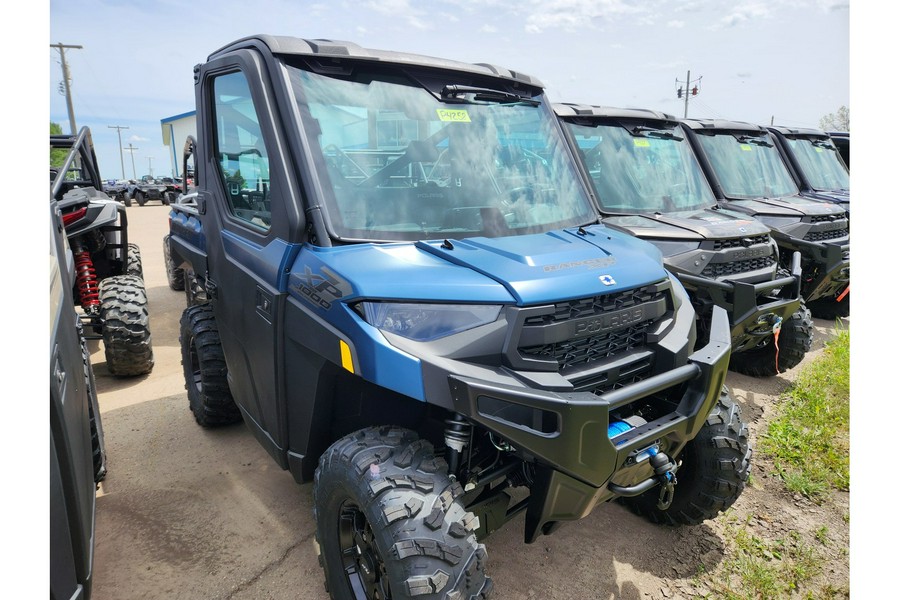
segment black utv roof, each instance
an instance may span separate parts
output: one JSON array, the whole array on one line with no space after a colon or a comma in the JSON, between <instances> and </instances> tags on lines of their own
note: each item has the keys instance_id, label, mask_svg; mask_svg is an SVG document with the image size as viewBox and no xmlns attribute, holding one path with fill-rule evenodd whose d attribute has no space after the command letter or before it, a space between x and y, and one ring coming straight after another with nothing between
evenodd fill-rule
<instances>
[{"instance_id":1,"label":"black utv roof","mask_svg":"<svg viewBox=\"0 0 900 600\"><path fill-rule=\"evenodd\" d=\"M321 58L343 58L364 61L390 63L461 71L480 75L498 77L518 83L542 89L544 84L532 76L491 64L483 63L472 64L421 55L365 48L354 43L345 41L322 39L310 39L262 34L245 37L235 41L210 54L209 61L229 51L245 48L252 48L278 55L314 56Z\"/></svg>"},{"instance_id":2,"label":"black utv roof","mask_svg":"<svg viewBox=\"0 0 900 600\"><path fill-rule=\"evenodd\" d=\"M681 119L681 122L695 131L743 131L761 134L767 134L768 130L764 126L742 121L735 121L723 119Z\"/></svg>"},{"instance_id":3,"label":"black utv roof","mask_svg":"<svg viewBox=\"0 0 900 600\"><path fill-rule=\"evenodd\" d=\"M830 137L828 133L820 129L808 128L795 128L783 126L770 126L769 129L777 132L787 137L801 137L826 139Z\"/></svg>"},{"instance_id":4,"label":"black utv roof","mask_svg":"<svg viewBox=\"0 0 900 600\"><path fill-rule=\"evenodd\" d=\"M679 122L678 118L667 113L645 109L629 108L621 108L571 103L554 103L553 108L558 117L564 118L571 117L587 117L639 119L670 122L675 123Z\"/></svg>"}]
</instances>

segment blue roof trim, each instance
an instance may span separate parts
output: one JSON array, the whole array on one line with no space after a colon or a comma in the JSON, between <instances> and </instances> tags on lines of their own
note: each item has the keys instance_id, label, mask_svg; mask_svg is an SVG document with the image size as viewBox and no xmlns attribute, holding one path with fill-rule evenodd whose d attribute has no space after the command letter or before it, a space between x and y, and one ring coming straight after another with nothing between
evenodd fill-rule
<instances>
[{"instance_id":1,"label":"blue roof trim","mask_svg":"<svg viewBox=\"0 0 900 600\"><path fill-rule=\"evenodd\" d=\"M196 116L196 109L191 111L187 112L177 115L161 119L160 123L164 124L178 120L187 117L192 116Z\"/></svg>"}]
</instances>

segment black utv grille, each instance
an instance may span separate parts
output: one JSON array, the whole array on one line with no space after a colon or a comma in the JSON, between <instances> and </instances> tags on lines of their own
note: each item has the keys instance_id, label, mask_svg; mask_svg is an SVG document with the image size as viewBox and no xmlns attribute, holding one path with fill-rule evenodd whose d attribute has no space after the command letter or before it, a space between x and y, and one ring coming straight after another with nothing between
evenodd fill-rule
<instances>
[{"instance_id":1,"label":"black utv grille","mask_svg":"<svg viewBox=\"0 0 900 600\"><path fill-rule=\"evenodd\" d=\"M844 215L815 215L810 217L810 223L833 222L844 218Z\"/></svg>"},{"instance_id":2,"label":"black utv grille","mask_svg":"<svg viewBox=\"0 0 900 600\"><path fill-rule=\"evenodd\" d=\"M815 242L842 238L849 236L849 229L835 229L837 230L823 231L811 231L804 236L804 240Z\"/></svg>"},{"instance_id":3,"label":"black utv grille","mask_svg":"<svg viewBox=\"0 0 900 600\"><path fill-rule=\"evenodd\" d=\"M760 244L770 244L770 238L768 234L759 235L740 238L738 238L715 240L713 249L718 250L743 247L747 247Z\"/></svg>"},{"instance_id":4,"label":"black utv grille","mask_svg":"<svg viewBox=\"0 0 900 600\"><path fill-rule=\"evenodd\" d=\"M593 362L599 360L608 359L628 351L640 348L646 345L646 334L653 322L647 321L639 324L615 331L580 339L576 339L519 349L521 354L530 358L555 360L559 365L561 371Z\"/></svg>"},{"instance_id":5,"label":"black utv grille","mask_svg":"<svg viewBox=\"0 0 900 600\"><path fill-rule=\"evenodd\" d=\"M764 257L725 263L713 263L708 265L702 272L703 276L709 278L717 278L765 269L773 266L776 262L773 256Z\"/></svg>"},{"instance_id":6,"label":"black utv grille","mask_svg":"<svg viewBox=\"0 0 900 600\"><path fill-rule=\"evenodd\" d=\"M530 317L526 319L524 323L525 327L553 323L557 323L579 318L594 316L621 309L633 307L646 303L667 298L667 293L656 286L647 286L637 289L611 294L558 303L554 305L555 310L552 314Z\"/></svg>"}]
</instances>

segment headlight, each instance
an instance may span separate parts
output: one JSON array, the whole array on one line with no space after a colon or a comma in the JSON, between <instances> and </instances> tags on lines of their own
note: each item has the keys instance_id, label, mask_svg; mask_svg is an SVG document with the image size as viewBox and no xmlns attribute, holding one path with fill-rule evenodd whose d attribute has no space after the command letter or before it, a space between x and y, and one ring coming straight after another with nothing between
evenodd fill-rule
<instances>
[{"instance_id":1,"label":"headlight","mask_svg":"<svg viewBox=\"0 0 900 600\"><path fill-rule=\"evenodd\" d=\"M652 240L652 242L661 252L663 256L668 257L687 252L698 249L699 247L699 242Z\"/></svg>"},{"instance_id":2,"label":"headlight","mask_svg":"<svg viewBox=\"0 0 900 600\"><path fill-rule=\"evenodd\" d=\"M357 306L362 309L363 318L370 324L379 329L417 341L429 341L457 333L496 321L501 309L501 305L433 304L378 302L361 302Z\"/></svg>"},{"instance_id":3,"label":"headlight","mask_svg":"<svg viewBox=\"0 0 900 600\"><path fill-rule=\"evenodd\" d=\"M781 217L761 215L757 215L755 218L760 221L769 226L776 229L780 229L792 225L796 224L801 222L801 217Z\"/></svg>"}]
</instances>

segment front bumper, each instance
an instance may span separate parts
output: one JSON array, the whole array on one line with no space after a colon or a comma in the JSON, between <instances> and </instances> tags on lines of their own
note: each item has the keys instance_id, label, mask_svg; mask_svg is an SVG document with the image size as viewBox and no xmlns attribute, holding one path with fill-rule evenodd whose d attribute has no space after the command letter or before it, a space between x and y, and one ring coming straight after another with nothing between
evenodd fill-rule
<instances>
[{"instance_id":1,"label":"front bumper","mask_svg":"<svg viewBox=\"0 0 900 600\"><path fill-rule=\"evenodd\" d=\"M734 352L749 350L774 333L772 327L778 318L785 320L798 310L801 302L801 285L802 281L801 256L800 251L795 251L792 255L790 275L769 281L754 284L741 282L721 281L684 273L676 275L688 289L703 290L714 305L723 307L727 310L731 326L731 344ZM699 313L700 319L709 318L709 313L703 311Z\"/></svg>"},{"instance_id":2,"label":"front bumper","mask_svg":"<svg viewBox=\"0 0 900 600\"><path fill-rule=\"evenodd\" d=\"M803 278L801 288L801 293L804 299L808 303L820 298L834 296L838 294L849 285L850 278L849 241L843 243L813 242L789 237L787 238L776 238L780 247L793 251L800 251L802 259Z\"/></svg>"},{"instance_id":3,"label":"front bumper","mask_svg":"<svg viewBox=\"0 0 900 600\"><path fill-rule=\"evenodd\" d=\"M583 518L598 504L620 495L636 495L655 485L653 473L646 461L636 461L635 457L648 447L656 445L675 458L690 440L700 431L724 384L731 350L728 316L724 308L714 307L709 344L689 356L686 364L618 389L598 395L590 392L557 392L513 387L457 375L448 376L454 409L471 420L500 435L535 465L535 478L526 518L526 542L531 542L559 521ZM640 401L649 402L662 391L677 391L678 405L662 416L615 437L613 442L608 436L610 413Z\"/></svg>"}]
</instances>

